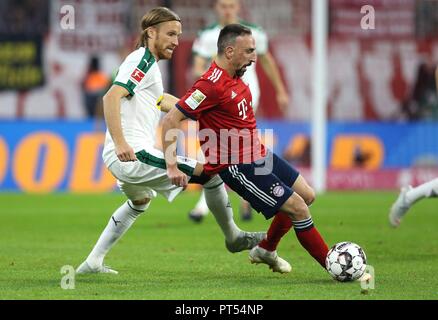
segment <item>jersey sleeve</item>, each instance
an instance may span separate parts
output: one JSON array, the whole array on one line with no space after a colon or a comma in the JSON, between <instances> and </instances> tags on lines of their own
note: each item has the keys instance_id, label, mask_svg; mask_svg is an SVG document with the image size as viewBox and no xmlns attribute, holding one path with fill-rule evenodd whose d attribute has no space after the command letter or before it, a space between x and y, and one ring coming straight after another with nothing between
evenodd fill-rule
<instances>
[{"instance_id":1,"label":"jersey sleeve","mask_svg":"<svg viewBox=\"0 0 438 320\"><path fill-rule=\"evenodd\" d=\"M209 80L199 79L194 85L178 102L176 106L184 115L193 120L198 120L202 113L218 105L219 99L216 87Z\"/></svg>"},{"instance_id":2,"label":"jersey sleeve","mask_svg":"<svg viewBox=\"0 0 438 320\"><path fill-rule=\"evenodd\" d=\"M209 44L208 38L205 32L200 32L197 37L194 41L192 48L192 52L195 54L200 56L205 59L211 59L215 54L215 52L212 52L212 48Z\"/></svg>"},{"instance_id":3,"label":"jersey sleeve","mask_svg":"<svg viewBox=\"0 0 438 320\"><path fill-rule=\"evenodd\" d=\"M144 81L148 71L155 61L155 60L151 53L147 50L143 51L144 50L136 50L129 55L123 62L119 68L118 72L115 78L113 83L120 86L124 87L128 91L131 96L134 96L136 91L138 90L141 82Z\"/></svg>"}]
</instances>

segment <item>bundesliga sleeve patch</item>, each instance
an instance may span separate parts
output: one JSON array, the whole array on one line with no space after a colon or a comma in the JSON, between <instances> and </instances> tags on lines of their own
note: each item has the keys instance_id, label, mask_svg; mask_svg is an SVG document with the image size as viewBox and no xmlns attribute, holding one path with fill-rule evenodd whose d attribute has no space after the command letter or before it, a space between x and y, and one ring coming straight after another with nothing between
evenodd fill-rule
<instances>
[{"instance_id":1,"label":"bundesliga sleeve patch","mask_svg":"<svg viewBox=\"0 0 438 320\"><path fill-rule=\"evenodd\" d=\"M144 78L145 74L144 72L137 68L136 68L131 75L130 78L131 81L137 84Z\"/></svg>"},{"instance_id":2,"label":"bundesliga sleeve patch","mask_svg":"<svg viewBox=\"0 0 438 320\"><path fill-rule=\"evenodd\" d=\"M185 103L193 110L194 110L205 100L206 96L201 91L197 89L185 100Z\"/></svg>"}]
</instances>

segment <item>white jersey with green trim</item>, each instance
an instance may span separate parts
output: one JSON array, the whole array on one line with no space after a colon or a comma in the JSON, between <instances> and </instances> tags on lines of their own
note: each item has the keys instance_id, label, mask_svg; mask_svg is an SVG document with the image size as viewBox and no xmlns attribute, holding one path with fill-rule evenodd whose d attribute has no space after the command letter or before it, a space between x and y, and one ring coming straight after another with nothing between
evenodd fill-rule
<instances>
[{"instance_id":1,"label":"white jersey with green trim","mask_svg":"<svg viewBox=\"0 0 438 320\"><path fill-rule=\"evenodd\" d=\"M197 37L194 42L192 49L193 53L198 55L210 61L217 55L217 42L220 32L223 27L220 24L216 23L207 27L199 32ZM257 108L260 96L260 92L255 63L246 69L247 70L242 78L245 83L249 85L252 96L253 104L253 109ZM263 55L267 53L268 49L268 39L266 34L262 28L256 25L248 23L244 21L238 21L243 25L250 28L255 41L257 55Z\"/></svg>"},{"instance_id":2,"label":"white jersey with green trim","mask_svg":"<svg viewBox=\"0 0 438 320\"><path fill-rule=\"evenodd\" d=\"M155 58L147 48L141 47L128 55L121 65L114 81L114 84L124 87L129 92L129 96L122 98L120 109L122 130L126 141L136 152L154 147L156 140L156 131L159 123L161 112L157 105L163 95L163 86L161 73ZM109 167L112 163L118 159L115 153L115 145L107 129L102 157L105 164Z\"/></svg>"}]
</instances>

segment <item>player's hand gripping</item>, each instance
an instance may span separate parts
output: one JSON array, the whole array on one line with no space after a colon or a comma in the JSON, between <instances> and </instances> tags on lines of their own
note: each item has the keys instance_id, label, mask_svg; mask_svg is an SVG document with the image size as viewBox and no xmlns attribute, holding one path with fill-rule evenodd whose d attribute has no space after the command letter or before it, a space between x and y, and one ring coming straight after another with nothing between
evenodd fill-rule
<instances>
[{"instance_id":1,"label":"player's hand gripping","mask_svg":"<svg viewBox=\"0 0 438 320\"><path fill-rule=\"evenodd\" d=\"M133 149L128 143L124 142L115 146L115 151L117 156L120 161L125 162L133 161L137 161L137 159L136 157Z\"/></svg>"},{"instance_id":2,"label":"player's hand gripping","mask_svg":"<svg viewBox=\"0 0 438 320\"><path fill-rule=\"evenodd\" d=\"M167 174L172 183L173 184L177 186L185 188L187 186L188 182L188 178L186 174L185 174L177 168L176 164L175 166L167 167Z\"/></svg>"}]
</instances>

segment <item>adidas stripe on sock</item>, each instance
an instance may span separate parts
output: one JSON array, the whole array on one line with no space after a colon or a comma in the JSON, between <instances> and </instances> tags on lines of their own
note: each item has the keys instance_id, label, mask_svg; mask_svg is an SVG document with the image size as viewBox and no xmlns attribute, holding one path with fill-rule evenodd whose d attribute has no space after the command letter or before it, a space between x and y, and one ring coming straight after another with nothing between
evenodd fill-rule
<instances>
[{"instance_id":1,"label":"adidas stripe on sock","mask_svg":"<svg viewBox=\"0 0 438 320\"><path fill-rule=\"evenodd\" d=\"M311 217L308 218L303 220L297 221L293 221L294 230L298 232L307 230L313 227L313 221Z\"/></svg>"}]
</instances>

